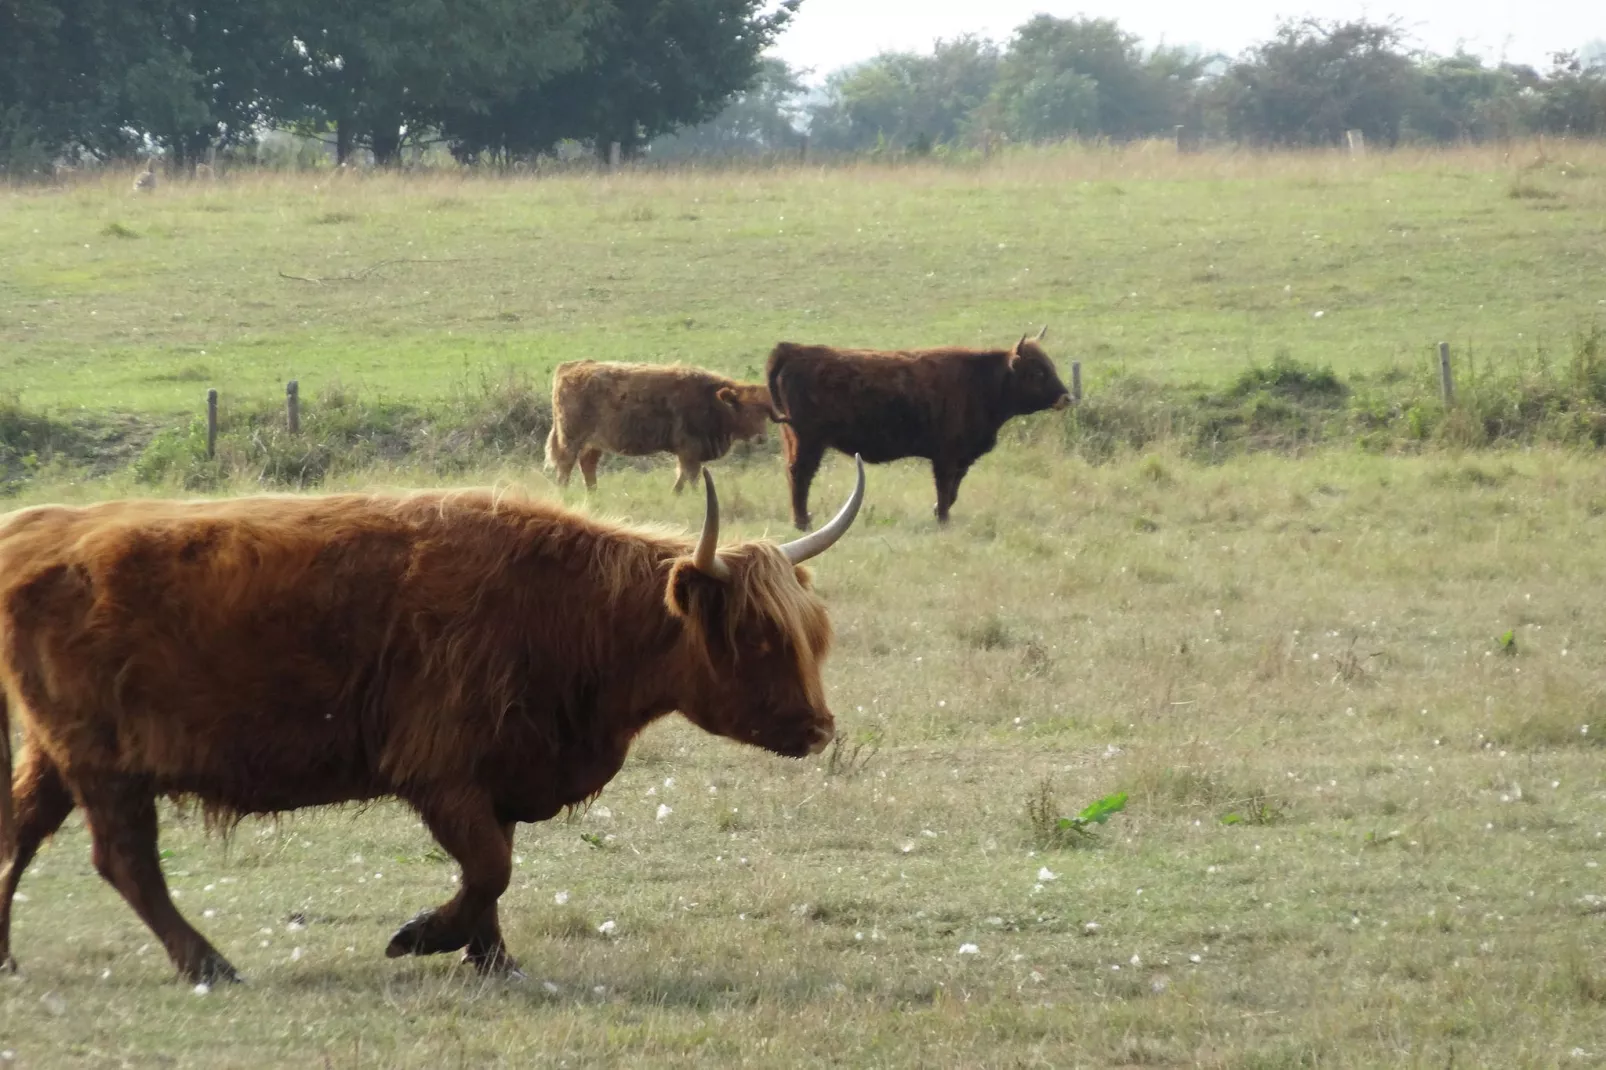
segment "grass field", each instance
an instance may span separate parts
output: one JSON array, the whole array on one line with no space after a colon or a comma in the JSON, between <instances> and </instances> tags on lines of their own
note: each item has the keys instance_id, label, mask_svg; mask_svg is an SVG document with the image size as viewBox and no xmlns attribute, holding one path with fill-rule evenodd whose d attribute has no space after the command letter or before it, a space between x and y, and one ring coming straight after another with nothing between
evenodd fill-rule
<instances>
[{"instance_id":1,"label":"grass field","mask_svg":"<svg viewBox=\"0 0 1606 1070\"><path fill-rule=\"evenodd\" d=\"M165 814L165 863L181 907L247 975L248 985L198 995L176 982L156 942L94 870L76 818L29 870L15 924L21 977L0 980L0 1064L27 1067L793 1065L911 1066L1520 1067L1606 1065L1606 574L1606 471L1597 452L1545 449L1379 455L1344 447L1196 463L1165 443L1094 466L1066 452L1048 414L1018 424L965 481L950 529L935 529L928 472L912 463L873 468L861 524L816 569L839 636L826 680L846 745L835 758L788 763L669 722L655 727L589 813L521 831L503 922L530 981L484 984L444 959L385 961L382 944L403 919L450 894L454 869L399 807L322 811L245 824L225 843L182 814ZM1146 151L1048 153L947 172L939 167L528 180L250 176L132 198L123 179L54 191L8 191L0 211L0 333L6 386L32 407L178 420L210 384L232 397L272 398L299 375L313 407L330 384L397 398L441 398L512 363L542 385L551 362L584 352L755 371L777 337L859 344L1002 343L1046 319L1056 358L1084 360L1091 391L1118 372L1221 383L1281 351L1354 377L1424 364L1440 336L1493 361L1558 349L1596 319L1606 298L1606 153L1573 145L1416 155L1176 158ZM716 466L732 538L786 530L785 480L773 456ZM646 521L695 524L699 503L670 496L668 468L607 470L591 508ZM36 478L14 503L154 492L124 470L99 480ZM1077 843L1029 814L1066 815L1119 791L1128 807ZM329 486L399 486L444 478L407 461L334 476ZM452 477L558 493L523 462ZM822 505L845 493L849 466L832 460L816 487Z\"/></svg>"}]
</instances>

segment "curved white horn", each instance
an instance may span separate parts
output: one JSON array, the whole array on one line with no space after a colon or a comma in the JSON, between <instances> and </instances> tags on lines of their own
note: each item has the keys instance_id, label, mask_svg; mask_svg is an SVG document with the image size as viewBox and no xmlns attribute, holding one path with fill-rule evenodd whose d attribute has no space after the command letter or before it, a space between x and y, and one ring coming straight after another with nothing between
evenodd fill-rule
<instances>
[{"instance_id":1,"label":"curved white horn","mask_svg":"<svg viewBox=\"0 0 1606 1070\"><path fill-rule=\"evenodd\" d=\"M1046 323L1036 335L1035 340L1040 341L1046 336L1047 328L1048 330Z\"/></svg>"},{"instance_id":2,"label":"curved white horn","mask_svg":"<svg viewBox=\"0 0 1606 1070\"><path fill-rule=\"evenodd\" d=\"M855 459L857 472L856 485L848 500L831 521L819 529L791 542L784 544L781 549L793 564L800 564L824 552L837 542L853 523L862 502L865 486L865 473L862 458L856 454Z\"/></svg>"},{"instance_id":3,"label":"curved white horn","mask_svg":"<svg viewBox=\"0 0 1606 1070\"><path fill-rule=\"evenodd\" d=\"M717 555L720 522L718 501L713 478L706 467L703 471L706 492L705 517L703 527L694 555L693 564L699 571L722 581L730 579L731 574L728 566Z\"/></svg>"}]
</instances>

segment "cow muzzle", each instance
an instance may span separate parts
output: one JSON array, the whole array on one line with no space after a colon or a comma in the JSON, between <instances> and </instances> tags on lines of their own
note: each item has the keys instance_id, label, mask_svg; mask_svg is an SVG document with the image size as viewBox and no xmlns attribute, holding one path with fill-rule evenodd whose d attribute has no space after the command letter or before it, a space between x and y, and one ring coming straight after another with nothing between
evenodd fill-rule
<instances>
[{"instance_id":1,"label":"cow muzzle","mask_svg":"<svg viewBox=\"0 0 1606 1070\"><path fill-rule=\"evenodd\" d=\"M831 744L835 737L835 731L834 726L815 726L807 753L811 756L820 754Z\"/></svg>"},{"instance_id":2,"label":"cow muzzle","mask_svg":"<svg viewBox=\"0 0 1606 1070\"><path fill-rule=\"evenodd\" d=\"M1068 392L1059 396L1052 405L1052 408L1057 411L1062 411L1070 407L1072 403L1072 399Z\"/></svg>"}]
</instances>

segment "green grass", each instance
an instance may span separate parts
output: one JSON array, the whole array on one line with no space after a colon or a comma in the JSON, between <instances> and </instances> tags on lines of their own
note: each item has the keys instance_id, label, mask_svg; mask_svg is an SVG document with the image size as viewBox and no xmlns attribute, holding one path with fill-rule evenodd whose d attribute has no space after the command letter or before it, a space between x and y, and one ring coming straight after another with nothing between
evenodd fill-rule
<instances>
[{"instance_id":1,"label":"green grass","mask_svg":"<svg viewBox=\"0 0 1606 1070\"><path fill-rule=\"evenodd\" d=\"M313 394L331 382L382 395L441 396L468 370L513 364L542 379L556 361L582 356L691 361L738 374L755 374L777 338L888 346L955 343L1000 344L1045 321L1054 355L1084 361L1090 389L1117 372L1217 384L1282 353L1345 376L1425 366L1440 339L1493 364L1564 344L1597 310L1606 259L1606 156L1595 146L1567 144L1567 156L1531 166L1532 148L1418 154L1179 157L1153 148L1032 152L974 168L906 167L505 179L445 176L235 176L214 184L165 184L150 196L132 196L122 175L61 189L0 191L0 331L11 388L29 405L168 413L195 409L206 384L232 398L273 394L295 377ZM1510 195L1529 186L1555 192L1551 199Z\"/></svg>"},{"instance_id":2,"label":"green grass","mask_svg":"<svg viewBox=\"0 0 1606 1070\"><path fill-rule=\"evenodd\" d=\"M1606 477L1595 451L1557 448L1464 450L1447 430L1414 455L1329 444L1208 458L1187 434L1089 456L1074 437L1110 367L1168 390L1207 392L1216 413L1270 400L1347 413L1399 360L1430 376L1430 342L1469 342L1489 360L1564 351L1594 317L1606 248L1600 186L1589 174L1517 171L1493 154L1174 160L1137 152L1030 157L986 171L871 170L511 181L372 178L312 191L325 178L164 187L152 199L124 197L127 184L15 194L0 215L1 283L89 269L65 243L12 240L48 218L94 243L111 219L140 235L115 242L98 270L151 257L84 295L60 282L4 303L6 355L24 360L15 438L88 434L75 419L141 413L146 428L183 428L208 384L236 398L242 427L282 398L282 380L299 375L309 399L306 437L331 449L324 487L515 481L557 495L535 470L518 389L494 401L505 363L542 384L545 366L569 355L676 357L742 372L781 336L869 344L1005 341L1038 321L1091 375L1085 413L1016 424L964 484L949 530L933 524L929 471L911 461L870 470L867 506L849 539L818 563L839 643L826 667L845 744L801 764L663 723L642 739L622 773L586 814L520 830L514 882L503 902L508 940L531 974L521 986L466 977L447 960L384 960L383 943L397 924L451 893L453 870L414 819L392 805L248 822L227 843L164 811L166 867L182 907L250 983L195 996L94 869L76 817L23 882L14 942L21 979L0 979L0 1047L16 1066L1589 1066L1606 1057ZM785 481L770 448L716 466L730 538L787 528ZM649 522L694 525L696 496L673 497L666 466L615 465L588 508ZM441 450L385 455L369 435L417 433L419 413L465 426L502 404L508 425L479 429L462 471ZM95 480L51 469L16 483L14 503L151 492L127 462ZM1079 838L1055 838L1051 819L1128 792L1126 808ZM261 484L260 457L233 453L206 487L243 492ZM421 245L453 265L394 264L340 284L276 276L353 274ZM1217 238L1238 254L1194 282L1185 259ZM1353 260L1311 263L1299 225L1334 239ZM849 466L828 461L814 497L829 504L846 492ZM1310 316L1312 294L1343 284L1356 302ZM1560 192L1555 200L1509 195L1515 175ZM1415 246L1376 236L1379 219L1424 236Z\"/></svg>"}]
</instances>

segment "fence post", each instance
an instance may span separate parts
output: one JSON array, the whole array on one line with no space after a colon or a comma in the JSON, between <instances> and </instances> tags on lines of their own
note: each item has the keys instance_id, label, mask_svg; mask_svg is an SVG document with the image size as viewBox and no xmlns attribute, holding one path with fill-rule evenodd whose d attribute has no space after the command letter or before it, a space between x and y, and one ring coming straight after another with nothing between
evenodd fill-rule
<instances>
[{"instance_id":1,"label":"fence post","mask_svg":"<svg viewBox=\"0 0 1606 1070\"><path fill-rule=\"evenodd\" d=\"M805 165L809 163L810 143L810 136L806 133L801 136L800 151L800 162Z\"/></svg>"},{"instance_id":2,"label":"fence post","mask_svg":"<svg viewBox=\"0 0 1606 1070\"><path fill-rule=\"evenodd\" d=\"M615 171L619 168L621 155L621 144L616 141L610 142L608 154L608 165L610 171Z\"/></svg>"},{"instance_id":3,"label":"fence post","mask_svg":"<svg viewBox=\"0 0 1606 1070\"><path fill-rule=\"evenodd\" d=\"M1442 399L1446 406L1453 405L1454 395L1449 346L1447 342L1440 342L1438 346L1439 366Z\"/></svg>"},{"instance_id":4,"label":"fence post","mask_svg":"<svg viewBox=\"0 0 1606 1070\"><path fill-rule=\"evenodd\" d=\"M207 459L214 459L218 425L218 392L216 388L209 388L207 392Z\"/></svg>"},{"instance_id":5,"label":"fence post","mask_svg":"<svg viewBox=\"0 0 1606 1070\"><path fill-rule=\"evenodd\" d=\"M286 386L286 399L288 431L292 434L298 434L300 429L299 412L299 389L297 380L289 380Z\"/></svg>"},{"instance_id":6,"label":"fence post","mask_svg":"<svg viewBox=\"0 0 1606 1070\"><path fill-rule=\"evenodd\" d=\"M1080 403L1083 396L1082 384L1081 365L1079 361L1073 361L1071 365L1071 375L1072 379L1071 394L1074 403Z\"/></svg>"},{"instance_id":7,"label":"fence post","mask_svg":"<svg viewBox=\"0 0 1606 1070\"><path fill-rule=\"evenodd\" d=\"M1365 149L1364 134L1361 129L1350 129L1345 132L1349 153L1353 157L1358 157L1364 155Z\"/></svg>"}]
</instances>

